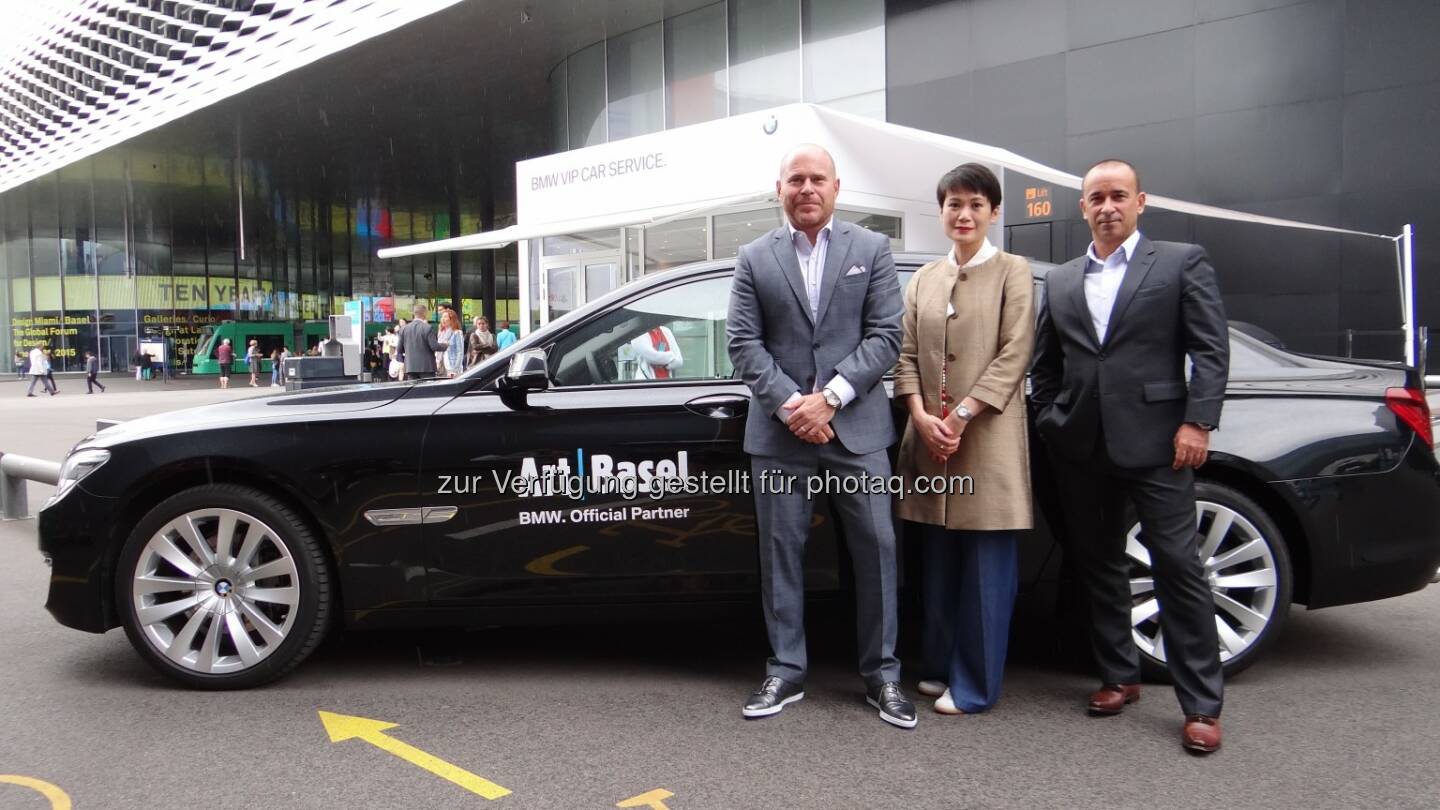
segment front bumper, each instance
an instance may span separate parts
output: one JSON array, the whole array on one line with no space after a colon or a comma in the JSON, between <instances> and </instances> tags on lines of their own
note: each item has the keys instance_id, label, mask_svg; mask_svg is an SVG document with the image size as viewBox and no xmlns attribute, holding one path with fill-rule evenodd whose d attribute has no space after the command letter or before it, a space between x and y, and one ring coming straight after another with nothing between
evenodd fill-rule
<instances>
[{"instance_id":1,"label":"front bumper","mask_svg":"<svg viewBox=\"0 0 1440 810\"><path fill-rule=\"evenodd\" d=\"M37 518L40 551L52 562L50 585L45 607L58 622L64 626L89 632L102 633L118 625L109 585L112 580L113 548L117 499L94 496L77 486L63 498L41 510Z\"/></svg>"}]
</instances>

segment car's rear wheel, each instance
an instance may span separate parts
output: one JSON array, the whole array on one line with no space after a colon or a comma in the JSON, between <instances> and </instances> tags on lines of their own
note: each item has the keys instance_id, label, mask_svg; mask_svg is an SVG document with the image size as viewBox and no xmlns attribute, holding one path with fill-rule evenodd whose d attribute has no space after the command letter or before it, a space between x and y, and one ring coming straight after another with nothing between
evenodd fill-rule
<instances>
[{"instance_id":1,"label":"car's rear wheel","mask_svg":"<svg viewBox=\"0 0 1440 810\"><path fill-rule=\"evenodd\" d=\"M209 689L248 688L268 682L288 673L316 648L328 627L331 602L329 573L323 551L310 528L290 507L273 497L247 487L225 484L202 486L179 493L156 506L136 526L120 555L115 584L117 605L128 638L145 659L164 674L191 687Z\"/></svg>"},{"instance_id":2,"label":"car's rear wheel","mask_svg":"<svg viewBox=\"0 0 1440 810\"><path fill-rule=\"evenodd\" d=\"M1276 524L1255 501L1229 486L1197 480L1197 528L1200 538L1199 554L1215 603L1214 622L1218 632L1221 663L1227 676L1236 674L1259 659L1280 633L1288 615L1292 590L1292 572L1289 552ZM1133 521L1127 536L1127 555L1131 563L1132 631L1146 677L1163 681L1168 678L1164 640L1159 621L1161 608L1155 592L1149 554L1139 540L1140 526Z\"/></svg>"}]
</instances>

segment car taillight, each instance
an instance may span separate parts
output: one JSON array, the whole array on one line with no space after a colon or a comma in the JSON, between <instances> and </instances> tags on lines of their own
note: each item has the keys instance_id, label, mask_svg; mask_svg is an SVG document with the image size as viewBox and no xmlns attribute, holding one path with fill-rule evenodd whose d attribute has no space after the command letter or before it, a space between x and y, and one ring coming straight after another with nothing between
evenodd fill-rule
<instances>
[{"instance_id":1,"label":"car taillight","mask_svg":"<svg viewBox=\"0 0 1440 810\"><path fill-rule=\"evenodd\" d=\"M1430 410L1423 392L1417 389L1393 387L1386 390L1386 403L1389 408L1400 420L1413 429L1418 436L1433 450L1434 446Z\"/></svg>"}]
</instances>

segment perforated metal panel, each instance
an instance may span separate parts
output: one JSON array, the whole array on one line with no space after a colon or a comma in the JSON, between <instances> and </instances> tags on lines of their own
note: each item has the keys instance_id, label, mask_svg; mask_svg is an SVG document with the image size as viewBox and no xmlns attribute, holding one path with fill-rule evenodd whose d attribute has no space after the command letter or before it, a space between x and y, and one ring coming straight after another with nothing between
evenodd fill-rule
<instances>
[{"instance_id":1,"label":"perforated metal panel","mask_svg":"<svg viewBox=\"0 0 1440 810\"><path fill-rule=\"evenodd\" d=\"M454 4L457 0L77 0L69 2L33 0L24 14L30 26L0 59L0 189L8 189L335 52Z\"/></svg>"}]
</instances>

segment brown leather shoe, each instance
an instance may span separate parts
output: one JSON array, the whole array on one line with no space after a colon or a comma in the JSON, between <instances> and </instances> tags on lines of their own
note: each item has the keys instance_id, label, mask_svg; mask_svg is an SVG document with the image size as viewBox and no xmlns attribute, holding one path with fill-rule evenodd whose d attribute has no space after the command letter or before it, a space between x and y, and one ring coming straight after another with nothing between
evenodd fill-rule
<instances>
[{"instance_id":1,"label":"brown leather shoe","mask_svg":"<svg viewBox=\"0 0 1440 810\"><path fill-rule=\"evenodd\" d=\"M1107 716L1120 714L1125 705L1137 702L1140 698L1141 688L1139 684L1106 684L1090 696L1087 708L1090 714L1096 716Z\"/></svg>"},{"instance_id":2,"label":"brown leather shoe","mask_svg":"<svg viewBox=\"0 0 1440 810\"><path fill-rule=\"evenodd\" d=\"M1188 750L1200 753L1213 753L1221 747L1221 740L1222 736L1220 722L1218 718L1201 715L1187 715L1182 734L1182 744Z\"/></svg>"}]
</instances>

